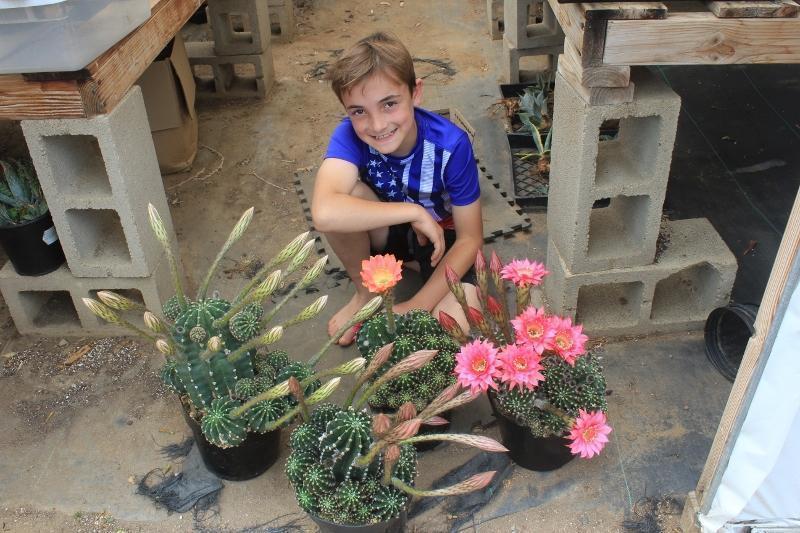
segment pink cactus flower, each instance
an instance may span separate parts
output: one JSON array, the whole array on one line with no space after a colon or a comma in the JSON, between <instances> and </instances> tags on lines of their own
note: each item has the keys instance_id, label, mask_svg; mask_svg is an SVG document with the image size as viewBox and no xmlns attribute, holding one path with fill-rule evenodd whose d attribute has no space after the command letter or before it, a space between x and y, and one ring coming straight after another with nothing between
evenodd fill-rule
<instances>
[{"instance_id":1,"label":"pink cactus flower","mask_svg":"<svg viewBox=\"0 0 800 533\"><path fill-rule=\"evenodd\" d=\"M521 287L536 286L541 284L543 277L549 273L543 264L535 261L531 261L527 259L521 260L515 259L503 267L501 273L503 278L513 282L516 286Z\"/></svg>"},{"instance_id":2,"label":"pink cactus flower","mask_svg":"<svg viewBox=\"0 0 800 533\"><path fill-rule=\"evenodd\" d=\"M580 408L579 413L567 438L573 440L568 446L573 454L578 455L583 458L589 458L599 454L609 440L607 436L613 429L606 424L606 416L602 411L588 412Z\"/></svg>"},{"instance_id":3,"label":"pink cactus flower","mask_svg":"<svg viewBox=\"0 0 800 533\"><path fill-rule=\"evenodd\" d=\"M541 354L546 350L553 349L553 339L555 335L555 330L553 329L550 317L546 315L544 308L537 308L530 306L514 319L511 320L516 336L517 344L527 344L534 348L537 353Z\"/></svg>"},{"instance_id":4,"label":"pink cactus flower","mask_svg":"<svg viewBox=\"0 0 800 533\"><path fill-rule=\"evenodd\" d=\"M497 377L511 389L518 385L520 389L534 389L545 377L539 372L543 369L540 356L531 345L506 345L498 355L498 368Z\"/></svg>"},{"instance_id":5,"label":"pink cactus flower","mask_svg":"<svg viewBox=\"0 0 800 533\"><path fill-rule=\"evenodd\" d=\"M570 365L574 366L576 359L585 353L585 344L589 338L582 333L582 325L577 325L573 326L570 318L565 318L554 316L550 318L550 328L554 331L554 335L552 339L553 346L553 350Z\"/></svg>"},{"instance_id":6,"label":"pink cactus flower","mask_svg":"<svg viewBox=\"0 0 800 533\"><path fill-rule=\"evenodd\" d=\"M485 392L489 387L497 389L493 378L496 372L497 357L498 349L489 341L475 340L462 346L456 357L457 362L455 371L458 383L465 387L469 387L474 392Z\"/></svg>"}]
</instances>

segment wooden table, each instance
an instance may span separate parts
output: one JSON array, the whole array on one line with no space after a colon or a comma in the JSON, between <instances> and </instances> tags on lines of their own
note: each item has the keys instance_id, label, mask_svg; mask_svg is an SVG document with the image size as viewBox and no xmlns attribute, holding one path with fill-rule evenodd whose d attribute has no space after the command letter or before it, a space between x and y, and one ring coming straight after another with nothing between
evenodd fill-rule
<instances>
[{"instance_id":1,"label":"wooden table","mask_svg":"<svg viewBox=\"0 0 800 533\"><path fill-rule=\"evenodd\" d=\"M202 4L204 0L150 0L152 12L149 19L110 49L80 71L13 75L0 75L0 119L15 119L86 118L110 112L159 53Z\"/></svg>"}]
</instances>

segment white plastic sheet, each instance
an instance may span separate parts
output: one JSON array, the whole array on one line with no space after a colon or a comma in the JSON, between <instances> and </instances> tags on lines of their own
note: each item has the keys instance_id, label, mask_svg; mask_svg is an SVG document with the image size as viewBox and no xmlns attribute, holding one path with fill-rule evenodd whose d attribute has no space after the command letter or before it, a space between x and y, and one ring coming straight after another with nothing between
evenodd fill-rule
<instances>
[{"instance_id":1,"label":"white plastic sheet","mask_svg":"<svg viewBox=\"0 0 800 533\"><path fill-rule=\"evenodd\" d=\"M800 514L800 286L796 286L794 290L751 404L733 448L732 454L708 513L699 517L704 532L736 531L760 522L773 524L796 525Z\"/></svg>"}]
</instances>

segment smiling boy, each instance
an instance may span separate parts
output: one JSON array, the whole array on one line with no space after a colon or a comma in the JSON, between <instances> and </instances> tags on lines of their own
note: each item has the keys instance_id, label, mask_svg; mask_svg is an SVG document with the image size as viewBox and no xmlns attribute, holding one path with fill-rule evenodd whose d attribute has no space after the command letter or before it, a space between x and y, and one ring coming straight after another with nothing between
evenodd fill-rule
<instances>
[{"instance_id":1,"label":"smiling boy","mask_svg":"<svg viewBox=\"0 0 800 533\"><path fill-rule=\"evenodd\" d=\"M332 317L328 325L329 335L338 329L372 297L360 281L361 261L376 253L390 253L407 264L418 264L424 285L411 299L394 305L394 311L401 314L413 309L427 309L437 316L440 309L452 315L466 328L466 319L447 287L444 264L450 265L461 277L468 272L482 243L482 222L477 168L471 145L466 133L441 116L417 107L421 103L423 82L415 76L413 61L407 49L399 40L385 33L376 33L361 40L342 54L326 75L347 114L333 132L325 157L316 177L311 211L316 229L324 234L356 287L356 295ZM467 285L466 292L471 305L478 306L473 286ZM340 344L351 344L355 333L351 330L340 339Z\"/></svg>"}]
</instances>

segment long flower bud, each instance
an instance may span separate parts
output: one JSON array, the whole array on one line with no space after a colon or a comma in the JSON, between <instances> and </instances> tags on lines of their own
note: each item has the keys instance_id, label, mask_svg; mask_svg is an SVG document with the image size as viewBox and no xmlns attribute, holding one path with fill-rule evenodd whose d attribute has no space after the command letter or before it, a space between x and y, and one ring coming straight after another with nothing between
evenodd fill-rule
<instances>
[{"instance_id":1,"label":"long flower bud","mask_svg":"<svg viewBox=\"0 0 800 533\"><path fill-rule=\"evenodd\" d=\"M417 410L412 402L406 402L399 407L397 411L396 420L400 422L412 419L417 415Z\"/></svg>"},{"instance_id":2,"label":"long flower bud","mask_svg":"<svg viewBox=\"0 0 800 533\"><path fill-rule=\"evenodd\" d=\"M97 291L97 297L107 306L116 310L124 311L137 309L138 310L144 309L143 305L128 298L112 291L107 291Z\"/></svg>"},{"instance_id":3,"label":"long flower bud","mask_svg":"<svg viewBox=\"0 0 800 533\"><path fill-rule=\"evenodd\" d=\"M171 355L174 353L172 348L166 340L162 339L158 339L155 344L155 345L159 352L165 355Z\"/></svg>"},{"instance_id":4,"label":"long flower bud","mask_svg":"<svg viewBox=\"0 0 800 533\"><path fill-rule=\"evenodd\" d=\"M368 302L346 323L336 332L328 340L318 351L318 352L307 361L307 365L312 368L315 367L318 362L331 346L341 338L341 336L356 324L362 322L371 316L380 307L382 300L381 296L376 296Z\"/></svg>"},{"instance_id":5,"label":"long flower bud","mask_svg":"<svg viewBox=\"0 0 800 533\"><path fill-rule=\"evenodd\" d=\"M472 307L468 307L468 311L467 318L470 324L478 329L482 335L496 344L498 344L490 325L481 311Z\"/></svg>"},{"instance_id":6,"label":"long flower bud","mask_svg":"<svg viewBox=\"0 0 800 533\"><path fill-rule=\"evenodd\" d=\"M384 470L383 483L386 485L390 484L391 476L395 466L401 455L401 450L399 446L395 444L389 445L384 453Z\"/></svg>"},{"instance_id":7,"label":"long flower bud","mask_svg":"<svg viewBox=\"0 0 800 533\"><path fill-rule=\"evenodd\" d=\"M287 396L290 392L288 380L278 384L250 399L239 407L231 411L231 414L234 418L240 416L255 405L263 401L271 400Z\"/></svg>"},{"instance_id":8,"label":"long flower bud","mask_svg":"<svg viewBox=\"0 0 800 533\"><path fill-rule=\"evenodd\" d=\"M421 368L433 359L438 352L437 350L420 350L410 355L393 366L371 384L357 401L352 405L357 409L361 407L374 392L383 384L404 374L412 372Z\"/></svg>"},{"instance_id":9,"label":"long flower bud","mask_svg":"<svg viewBox=\"0 0 800 533\"><path fill-rule=\"evenodd\" d=\"M272 344L281 339L283 335L283 328L280 326L275 326L263 335L252 339L238 348L227 356L228 361L233 363L245 355L251 349Z\"/></svg>"},{"instance_id":10,"label":"long flower bud","mask_svg":"<svg viewBox=\"0 0 800 533\"><path fill-rule=\"evenodd\" d=\"M200 300L205 298L209 284L213 275L217 269L219 264L225 255L234 244L240 239L250 223L254 212L254 206L244 212L232 230L216 257L199 287L196 300Z\"/></svg>"},{"instance_id":11,"label":"long flower bud","mask_svg":"<svg viewBox=\"0 0 800 533\"><path fill-rule=\"evenodd\" d=\"M296 237L282 249L274 259L273 264L279 264L289 259L297 254L302 248L311 232L307 231Z\"/></svg>"},{"instance_id":12,"label":"long flower bud","mask_svg":"<svg viewBox=\"0 0 800 533\"><path fill-rule=\"evenodd\" d=\"M148 328L155 333L162 333L166 332L166 325L160 318L150 311L145 311L143 315L143 320L145 324Z\"/></svg>"},{"instance_id":13,"label":"long flower bud","mask_svg":"<svg viewBox=\"0 0 800 533\"><path fill-rule=\"evenodd\" d=\"M315 241L312 239L304 244L300 250L291 260L289 264L286 269L285 276L289 275L299 268L305 262L309 256L313 248Z\"/></svg>"},{"instance_id":14,"label":"long flower bud","mask_svg":"<svg viewBox=\"0 0 800 533\"><path fill-rule=\"evenodd\" d=\"M176 297L181 310L186 310L187 306L186 298L183 289L180 272L178 270L178 264L175 258L167 232L160 215L152 203L148 203L148 212L150 225L157 239L161 244L164 249L170 268L174 286L175 286Z\"/></svg>"},{"instance_id":15,"label":"long flower bud","mask_svg":"<svg viewBox=\"0 0 800 533\"><path fill-rule=\"evenodd\" d=\"M432 490L420 490L413 487L394 477L391 480L392 485L396 488L405 492L413 496L422 497L433 497L458 495L476 491L484 488L490 483L496 472L494 471L489 471L474 475L466 480L448 487Z\"/></svg>"},{"instance_id":16,"label":"long flower bud","mask_svg":"<svg viewBox=\"0 0 800 533\"><path fill-rule=\"evenodd\" d=\"M349 406L351 405L355 395L362 385L368 381L380 367L382 367L389 359L392 353L394 347L394 343L389 343L380 348L373 356L371 360L365 369L358 377L355 384L352 388L344 405Z\"/></svg>"},{"instance_id":17,"label":"long flower bud","mask_svg":"<svg viewBox=\"0 0 800 533\"><path fill-rule=\"evenodd\" d=\"M123 325L122 318L112 309L102 303L90 298L82 298L82 301L91 312L100 318L112 324L119 325Z\"/></svg>"},{"instance_id":18,"label":"long flower bud","mask_svg":"<svg viewBox=\"0 0 800 533\"><path fill-rule=\"evenodd\" d=\"M455 383L446 388L423 409L423 411L418 415L424 420L437 414L443 411L441 407L454 398L455 398L461 388L461 384Z\"/></svg>"},{"instance_id":19,"label":"long flower bud","mask_svg":"<svg viewBox=\"0 0 800 533\"><path fill-rule=\"evenodd\" d=\"M478 290L478 296L482 305L484 305L489 295L489 282L486 261L482 250L479 249L476 255L476 260L474 265Z\"/></svg>"},{"instance_id":20,"label":"long flower bud","mask_svg":"<svg viewBox=\"0 0 800 533\"><path fill-rule=\"evenodd\" d=\"M279 270L275 270L261 282L246 300L253 302L261 302L271 295L277 288L283 278L283 273Z\"/></svg>"},{"instance_id":21,"label":"long flower bud","mask_svg":"<svg viewBox=\"0 0 800 533\"><path fill-rule=\"evenodd\" d=\"M503 284L501 275L502 267L502 262L499 257L493 249L491 255L490 262L490 266L489 266L493 283L495 284L495 287L499 292Z\"/></svg>"},{"instance_id":22,"label":"long flower bud","mask_svg":"<svg viewBox=\"0 0 800 533\"><path fill-rule=\"evenodd\" d=\"M372 417L372 431L374 436L379 438L379 437L387 432L391 427L391 419L386 414L380 413Z\"/></svg>"},{"instance_id":23,"label":"long flower bud","mask_svg":"<svg viewBox=\"0 0 800 533\"><path fill-rule=\"evenodd\" d=\"M294 317L285 323L283 327L288 327L312 318L318 315L327 303L328 295L323 295L314 302L302 310Z\"/></svg>"},{"instance_id":24,"label":"long flower bud","mask_svg":"<svg viewBox=\"0 0 800 533\"><path fill-rule=\"evenodd\" d=\"M324 270L324 268L328 260L328 255L326 255L321 258L317 260L313 266L309 269L303 277L298 283L301 289L303 289L311 285Z\"/></svg>"},{"instance_id":25,"label":"long flower bud","mask_svg":"<svg viewBox=\"0 0 800 533\"><path fill-rule=\"evenodd\" d=\"M382 303L382 299L379 295L373 298L358 311L356 313L351 321L355 324L364 321L373 315L380 307Z\"/></svg>"},{"instance_id":26,"label":"long flower bud","mask_svg":"<svg viewBox=\"0 0 800 533\"><path fill-rule=\"evenodd\" d=\"M410 438L417 434L421 425L421 420L418 418L412 418L412 419L404 421L398 424L382 437L381 440L394 443Z\"/></svg>"},{"instance_id":27,"label":"long flower bud","mask_svg":"<svg viewBox=\"0 0 800 533\"><path fill-rule=\"evenodd\" d=\"M338 387L341 381L341 378L337 377L330 380L308 396L306 400L309 405L321 402L328 398Z\"/></svg>"},{"instance_id":28,"label":"long flower bud","mask_svg":"<svg viewBox=\"0 0 800 533\"><path fill-rule=\"evenodd\" d=\"M473 447L490 452L508 452L508 449L498 442L491 438L483 436L468 434L462 434L445 433L441 434L434 434L418 435L404 440L402 444L431 441L448 441Z\"/></svg>"},{"instance_id":29,"label":"long flower bud","mask_svg":"<svg viewBox=\"0 0 800 533\"><path fill-rule=\"evenodd\" d=\"M443 329L455 340L460 344L466 343L469 339L458 323L455 318L440 309L439 313L438 320Z\"/></svg>"},{"instance_id":30,"label":"long flower bud","mask_svg":"<svg viewBox=\"0 0 800 533\"><path fill-rule=\"evenodd\" d=\"M441 426L448 425L450 422L446 419L442 417L438 416L433 416L429 418L422 421L424 425L433 426Z\"/></svg>"}]
</instances>

